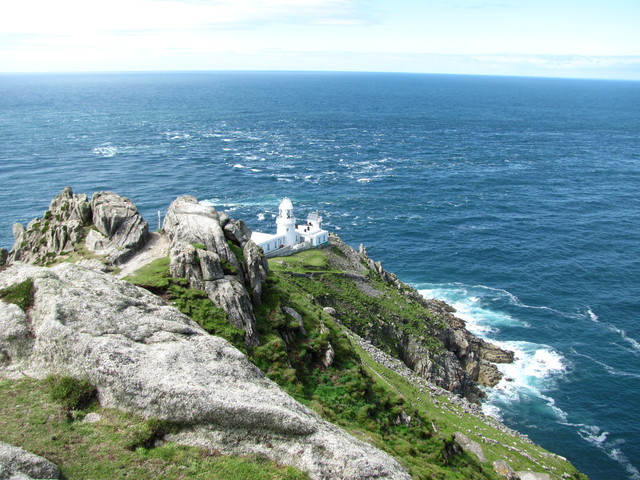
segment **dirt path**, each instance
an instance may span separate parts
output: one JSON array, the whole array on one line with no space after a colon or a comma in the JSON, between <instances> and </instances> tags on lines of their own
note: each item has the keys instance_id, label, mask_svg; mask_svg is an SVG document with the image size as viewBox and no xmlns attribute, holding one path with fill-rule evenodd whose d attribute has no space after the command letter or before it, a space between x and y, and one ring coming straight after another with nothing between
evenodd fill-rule
<instances>
[{"instance_id":1,"label":"dirt path","mask_svg":"<svg viewBox=\"0 0 640 480\"><path fill-rule=\"evenodd\" d=\"M156 259L166 256L169 252L169 241L166 237L156 232L152 232L146 245L134 256L125 263L120 266L121 270L116 276L119 278L123 278L133 272Z\"/></svg>"}]
</instances>

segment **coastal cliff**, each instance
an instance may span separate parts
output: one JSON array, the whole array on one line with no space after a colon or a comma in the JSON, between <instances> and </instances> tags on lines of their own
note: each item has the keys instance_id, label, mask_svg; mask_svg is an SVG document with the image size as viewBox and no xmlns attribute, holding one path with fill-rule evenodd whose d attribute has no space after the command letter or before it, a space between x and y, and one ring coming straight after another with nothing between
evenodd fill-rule
<instances>
[{"instance_id":1,"label":"coastal cliff","mask_svg":"<svg viewBox=\"0 0 640 480\"><path fill-rule=\"evenodd\" d=\"M297 468L313 479L501 478L518 478L516 471L537 471L540 478L584 478L564 459L547 452L482 413L476 404L483 394L479 385L492 386L500 375L492 362L510 362L514 356L470 334L448 305L424 298L368 257L364 247L357 252L333 235L328 247L267 261L253 241L245 224L183 195L173 202L164 221L162 237L167 247L153 259L145 256L152 234L130 200L102 191L90 200L65 188L42 217L14 230L16 241L0 276L0 376L10 380L0 383L0 394L25 385L38 392L24 377L39 379L53 375L88 382L96 391L98 404L91 407L105 417L109 408L168 423L139 454L176 442L221 455L261 456ZM144 257L146 264L122 281L114 276ZM23 447L38 444L5 430L1 435ZM78 408L70 416L78 419L87 413Z\"/></svg>"}]
</instances>

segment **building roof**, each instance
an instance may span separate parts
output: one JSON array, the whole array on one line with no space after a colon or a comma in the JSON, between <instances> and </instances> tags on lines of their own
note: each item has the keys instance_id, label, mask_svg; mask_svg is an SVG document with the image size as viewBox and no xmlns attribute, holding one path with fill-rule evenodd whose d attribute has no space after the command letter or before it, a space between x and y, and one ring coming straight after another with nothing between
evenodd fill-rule
<instances>
[{"instance_id":1,"label":"building roof","mask_svg":"<svg viewBox=\"0 0 640 480\"><path fill-rule=\"evenodd\" d=\"M259 245L263 243L277 238L283 237L283 235L274 234L270 234L253 231L251 236L251 240L252 240L257 244Z\"/></svg>"}]
</instances>

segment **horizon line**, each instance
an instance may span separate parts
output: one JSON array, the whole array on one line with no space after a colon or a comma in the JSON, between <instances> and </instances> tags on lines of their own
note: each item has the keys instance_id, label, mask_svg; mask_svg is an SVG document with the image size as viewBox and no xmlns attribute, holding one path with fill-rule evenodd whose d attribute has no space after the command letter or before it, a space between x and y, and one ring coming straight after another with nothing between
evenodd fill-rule
<instances>
[{"instance_id":1,"label":"horizon line","mask_svg":"<svg viewBox=\"0 0 640 480\"><path fill-rule=\"evenodd\" d=\"M145 70L71 70L49 71L45 70L39 71L0 71L0 76L23 75L87 75L96 74L100 75L115 74L151 74L155 73L162 74L207 73L257 73L326 74L384 74L438 76L514 78L528 78L562 80L582 80L628 82L640 82L640 79L627 78L607 77L567 76L538 75L474 73L421 72L415 71L356 70L302 70L278 69L152 69Z\"/></svg>"}]
</instances>

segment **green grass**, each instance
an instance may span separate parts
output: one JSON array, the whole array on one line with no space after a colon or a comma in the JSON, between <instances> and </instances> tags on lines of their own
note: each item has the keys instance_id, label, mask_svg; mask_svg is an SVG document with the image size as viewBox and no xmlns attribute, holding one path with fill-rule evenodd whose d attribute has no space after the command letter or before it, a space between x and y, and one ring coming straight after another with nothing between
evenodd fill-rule
<instances>
[{"instance_id":1,"label":"green grass","mask_svg":"<svg viewBox=\"0 0 640 480\"><path fill-rule=\"evenodd\" d=\"M124 278L124 280L143 287L160 289L169 287L173 280L169 272L169 255L155 260L146 265Z\"/></svg>"},{"instance_id":2,"label":"green grass","mask_svg":"<svg viewBox=\"0 0 640 480\"><path fill-rule=\"evenodd\" d=\"M493 479L498 478L489 466L480 464L466 454L450 457L446 453L450 437L434 434L429 417L418 411L401 395L387 385L378 382L361 361L360 356L340 326L332 320L306 291L300 288L293 277L283 272L271 272L264 288L263 304L255 311L263 344L249 351L249 358L273 380L300 402L310 407L327 420L341 426L356 436L386 451L403 464L415 479ZM283 306L293 307L303 318L306 334L281 310ZM334 363L327 369L321 362L322 355L330 343L336 353ZM411 426L398 425L397 420L403 411L415 418Z\"/></svg>"},{"instance_id":3,"label":"green grass","mask_svg":"<svg viewBox=\"0 0 640 480\"><path fill-rule=\"evenodd\" d=\"M227 240L227 243L236 258L241 266L244 262L244 252L242 248L229 240Z\"/></svg>"},{"instance_id":4,"label":"green grass","mask_svg":"<svg viewBox=\"0 0 640 480\"><path fill-rule=\"evenodd\" d=\"M187 315L209 333L215 335L222 337L229 341L242 351L245 351L244 344L245 332L235 327L230 323L226 314L222 309L214 305L205 292L198 290L185 287L178 284L171 284L168 288L168 298L181 312Z\"/></svg>"},{"instance_id":5,"label":"green grass","mask_svg":"<svg viewBox=\"0 0 640 480\"><path fill-rule=\"evenodd\" d=\"M60 409L60 405L50 399L46 382L31 379L0 381L0 438L7 443L18 446L48 459L57 464L66 480L114 480L118 479L155 480L159 478L169 480L180 479L211 480L300 480L309 479L307 475L293 468L283 466L256 456L244 457L220 455L217 451L184 446L169 442L155 448L139 446L133 449L128 448L139 438L140 433L153 428L148 419L114 410L94 406L92 410L101 415L101 420L95 423L72 422Z\"/></svg>"},{"instance_id":6,"label":"green grass","mask_svg":"<svg viewBox=\"0 0 640 480\"><path fill-rule=\"evenodd\" d=\"M442 322L431 314L428 310L418 303L409 299L394 287L381 280L378 275L369 271L368 276L348 274L331 266L331 257L337 254L331 249L319 249L308 251L288 257L277 257L269 260L271 271L283 278L288 277L292 287L308 293L324 306L331 306L338 311L341 322L363 337L376 339L384 351L395 356L399 356L397 337L409 334L418 338L434 352L442 351L443 347L441 341L436 338L436 332L442 328Z\"/></svg>"},{"instance_id":7,"label":"green grass","mask_svg":"<svg viewBox=\"0 0 640 480\"><path fill-rule=\"evenodd\" d=\"M15 304L21 308L22 310L26 312L28 308L33 305L34 297L33 281L30 278L20 283L15 284L0 290L0 300L9 303Z\"/></svg>"},{"instance_id":8,"label":"green grass","mask_svg":"<svg viewBox=\"0 0 640 480\"><path fill-rule=\"evenodd\" d=\"M341 273L341 270L330 269L326 253L326 249L311 249L285 257L274 257L268 260L271 272L310 273L318 272L331 273Z\"/></svg>"},{"instance_id":9,"label":"green grass","mask_svg":"<svg viewBox=\"0 0 640 480\"><path fill-rule=\"evenodd\" d=\"M476 416L466 413L459 407L449 402L447 398L440 396L432 398L427 392L422 392L403 377L374 361L367 352L356 346L358 352L369 371L373 372L378 382L385 385L400 395L419 412L430 419L436 427L440 435L450 436L457 431L465 433L468 437L481 445L489 464L498 459L506 460L512 468L519 471L528 470L542 472L541 464L547 466L553 475L559 478L565 473L571 478L580 479L587 479L584 475L580 474L570 463L552 454L541 447L499 430ZM508 445L522 451L535 460L535 463L516 451L503 447ZM494 440L496 444L483 442L482 436Z\"/></svg>"}]
</instances>

